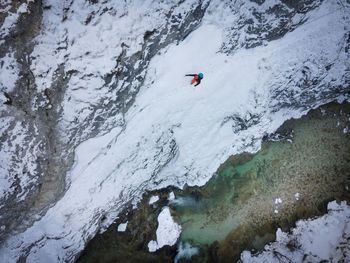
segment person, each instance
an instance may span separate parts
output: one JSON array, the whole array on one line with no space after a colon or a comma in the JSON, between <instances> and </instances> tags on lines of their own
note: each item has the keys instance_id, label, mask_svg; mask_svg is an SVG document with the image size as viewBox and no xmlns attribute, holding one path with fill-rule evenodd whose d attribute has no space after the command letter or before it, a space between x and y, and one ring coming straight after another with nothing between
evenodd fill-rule
<instances>
[{"instance_id":1,"label":"person","mask_svg":"<svg viewBox=\"0 0 350 263\"><path fill-rule=\"evenodd\" d=\"M202 79L203 79L203 73L198 73L200 74L187 74L184 76L192 76L194 77L191 82L191 84L195 83L195 82L197 83L193 86L196 86L200 84Z\"/></svg>"}]
</instances>

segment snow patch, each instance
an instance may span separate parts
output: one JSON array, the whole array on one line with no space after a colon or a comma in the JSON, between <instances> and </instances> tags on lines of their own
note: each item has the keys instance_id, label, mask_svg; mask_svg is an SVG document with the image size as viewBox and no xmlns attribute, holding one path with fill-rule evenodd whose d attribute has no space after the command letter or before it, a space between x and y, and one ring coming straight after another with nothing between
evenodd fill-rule
<instances>
[{"instance_id":1,"label":"snow patch","mask_svg":"<svg viewBox=\"0 0 350 263\"><path fill-rule=\"evenodd\" d=\"M118 232L125 232L127 227L128 221L126 223L122 223L118 225L118 229L117 227Z\"/></svg>"},{"instance_id":2,"label":"snow patch","mask_svg":"<svg viewBox=\"0 0 350 263\"><path fill-rule=\"evenodd\" d=\"M164 207L158 217L158 228L156 232L157 237L157 241L151 240L148 245L150 253L151 252L153 252L161 248L166 245L167 245L171 246L175 244L180 235L181 231L181 226L176 223L171 216L169 207Z\"/></svg>"},{"instance_id":3,"label":"snow patch","mask_svg":"<svg viewBox=\"0 0 350 263\"><path fill-rule=\"evenodd\" d=\"M152 204L153 204L159 200L159 197L157 196L152 196L149 201L150 206Z\"/></svg>"}]
</instances>

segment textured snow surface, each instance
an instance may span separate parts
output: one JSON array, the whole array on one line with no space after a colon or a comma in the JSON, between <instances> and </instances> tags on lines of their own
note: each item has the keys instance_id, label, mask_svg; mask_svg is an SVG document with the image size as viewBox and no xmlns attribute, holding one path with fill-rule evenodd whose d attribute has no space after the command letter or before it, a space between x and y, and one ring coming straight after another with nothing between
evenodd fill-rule
<instances>
[{"instance_id":1,"label":"textured snow surface","mask_svg":"<svg viewBox=\"0 0 350 263\"><path fill-rule=\"evenodd\" d=\"M350 258L350 246L349 242L350 234L350 206L344 201L339 205L334 201L328 204L328 214L316 219L302 220L297 222L296 227L290 233L285 233L278 229L276 235L276 241L270 244L265 246L265 251L257 255L253 255L248 251L244 251L241 255L242 262L253 263L272 262L319 262L323 261L336 262L349 262Z\"/></svg>"},{"instance_id":2,"label":"textured snow surface","mask_svg":"<svg viewBox=\"0 0 350 263\"><path fill-rule=\"evenodd\" d=\"M181 231L181 226L176 223L173 219L170 213L169 207L164 207L158 217L158 227L156 233L157 237L156 241L152 240L149 242L148 247L150 252L153 252L161 248L166 245L170 245L171 246L175 244L180 235Z\"/></svg>"},{"instance_id":3,"label":"textured snow surface","mask_svg":"<svg viewBox=\"0 0 350 263\"><path fill-rule=\"evenodd\" d=\"M144 191L169 186L204 185L216 170L230 155L246 151L258 151L263 135L274 131L287 119L305 114L308 109L327 102L327 100L317 100L323 89L329 89L343 83L343 75L349 65L344 50L344 36L349 30L348 9L340 8L336 1L330 0L308 14L310 20L282 38L252 49L240 49L230 56L220 53L229 19L219 1L212 1L210 11L204 17L201 25L180 43L170 45L151 60L144 83L133 106L122 116L113 116L114 121L122 118L126 125L117 127L106 133L85 141L75 150L75 163L67 178L70 185L66 193L45 215L26 231L8 238L0 248L0 262L13 262L26 254L28 262L42 262L71 261L84 247L86 242L98 231L101 224L106 226L114 220L124 205L131 201L134 205L139 201ZM62 23L62 12L65 2L51 0L44 3L52 7L43 16L44 34L37 39L39 44L34 48L32 68L39 89L49 88L54 80L55 70L54 64L64 63L67 71L85 72L83 76L71 76L63 104L63 123L83 122L102 97L106 99L106 103L115 96L101 80L115 65L123 41L127 42L133 52L141 50L140 33L157 27L170 8L169 4L152 5L152 1L130 1L120 4L118 14L103 13L86 26L82 26L88 18L88 7L81 1L73 1L71 10L77 10ZM289 96L299 102L305 92L291 80L299 79L299 69L308 65L310 75L332 84L327 86L321 82L312 98L313 104L302 108L292 106ZM204 72L204 78L200 86L192 87L186 73ZM150 244L152 248L176 242L174 231L171 241L157 231L157 240ZM56 52L52 46L65 48L66 52ZM324 68L328 64L334 65L328 73ZM245 122L240 126L236 123L237 118ZM160 16L152 11L165 10ZM108 219L100 223L103 217ZM286 91L291 93L284 97Z\"/></svg>"}]
</instances>

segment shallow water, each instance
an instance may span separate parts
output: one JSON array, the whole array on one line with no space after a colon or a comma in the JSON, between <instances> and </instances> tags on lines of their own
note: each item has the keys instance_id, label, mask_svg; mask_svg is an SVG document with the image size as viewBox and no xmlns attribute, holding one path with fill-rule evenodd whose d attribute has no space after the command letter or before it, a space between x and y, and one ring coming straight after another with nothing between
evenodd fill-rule
<instances>
[{"instance_id":1,"label":"shallow water","mask_svg":"<svg viewBox=\"0 0 350 263\"><path fill-rule=\"evenodd\" d=\"M344 133L346 127L350 128L350 105L331 103L311 112L300 119L287 121L276 133L265 140L260 151L256 154L245 153L231 157L219 168L216 175L203 187L188 187L182 190L165 189L146 194L138 209L125 212L105 233L97 235L89 244L78 262L139 262L171 262L175 259L176 247L166 247L154 253L148 253L147 248L148 241L155 239L157 216L164 205L170 205L173 216L181 223L183 230L179 242L199 248L199 254L187 260L183 258L177 262L233 262L239 259L240 252L244 249L261 250L265 244L275 239L275 232L278 226L286 231L299 219L320 215L326 212L326 203L331 200L350 200L350 194L348 190L350 186L350 133ZM117 224L129 221L126 233L116 232ZM148 205L148 199L155 194L160 195L160 201L153 205ZM168 192L174 190L176 198L168 204Z\"/></svg>"}]
</instances>

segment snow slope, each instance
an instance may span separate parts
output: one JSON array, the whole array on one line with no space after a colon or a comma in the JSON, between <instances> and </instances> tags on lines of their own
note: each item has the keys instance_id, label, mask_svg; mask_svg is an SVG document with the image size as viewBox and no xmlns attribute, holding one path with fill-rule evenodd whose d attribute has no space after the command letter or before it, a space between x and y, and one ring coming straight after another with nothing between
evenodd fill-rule
<instances>
[{"instance_id":1,"label":"snow slope","mask_svg":"<svg viewBox=\"0 0 350 263\"><path fill-rule=\"evenodd\" d=\"M349 29L349 5L341 9L336 1L329 0L309 13L309 21L279 39L251 49L239 49L229 56L220 52L224 41L225 21L220 19L224 6L216 8L220 3L212 0L210 11L204 17L201 25L183 41L164 48L150 61L145 81L133 105L123 116L125 124L84 142L75 150L75 163L67 178L71 185L62 198L38 221L30 228L7 239L0 249L0 262L12 262L26 255L28 262L72 261L92 236L98 231L101 224L108 225L128 202L135 204L139 201L144 191L173 185L181 187L185 184L194 185L203 185L229 156L244 151L258 151L263 136L275 130L287 119L301 116L311 108L335 99L348 99L343 92L333 91L349 77L349 61L344 40ZM290 80L289 76L301 81L305 78L300 71L308 64L309 74L318 78L319 82L313 86L312 101L305 105L292 104L293 100L301 102L310 89ZM74 117L68 113L82 110L85 106L67 98L63 104L66 121ZM204 73L202 84L194 88L189 83L191 79L183 76L187 73L195 73L199 71ZM99 95L81 92L79 99L86 101ZM330 64L334 64L329 72L323 68ZM72 88L66 96L78 94ZM81 85L100 85L87 82ZM76 104L73 108L64 103ZM288 91L289 96L281 91Z\"/></svg>"}]
</instances>

